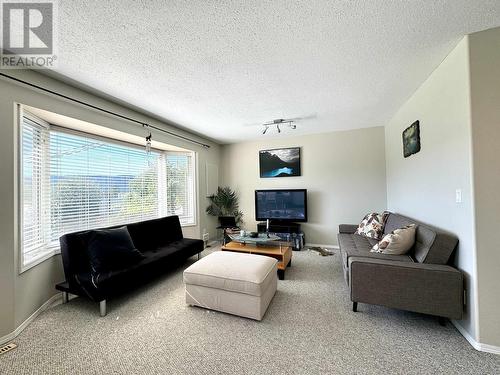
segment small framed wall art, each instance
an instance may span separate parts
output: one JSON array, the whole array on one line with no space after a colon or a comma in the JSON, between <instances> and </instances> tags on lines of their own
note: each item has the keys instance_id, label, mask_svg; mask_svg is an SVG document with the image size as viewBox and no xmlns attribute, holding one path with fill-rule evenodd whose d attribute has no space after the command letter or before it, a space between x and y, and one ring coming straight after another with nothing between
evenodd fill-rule
<instances>
[{"instance_id":1,"label":"small framed wall art","mask_svg":"<svg viewBox=\"0 0 500 375\"><path fill-rule=\"evenodd\" d=\"M419 152L421 148L420 141L420 134L419 121L417 120L407 128L403 131L402 135L403 145L403 152L404 158L406 158L413 154L415 154Z\"/></svg>"},{"instance_id":2,"label":"small framed wall art","mask_svg":"<svg viewBox=\"0 0 500 375\"><path fill-rule=\"evenodd\" d=\"M260 178L285 177L301 176L300 163L300 147L294 147L292 148L288 148L265 150L259 151Z\"/></svg>"}]
</instances>

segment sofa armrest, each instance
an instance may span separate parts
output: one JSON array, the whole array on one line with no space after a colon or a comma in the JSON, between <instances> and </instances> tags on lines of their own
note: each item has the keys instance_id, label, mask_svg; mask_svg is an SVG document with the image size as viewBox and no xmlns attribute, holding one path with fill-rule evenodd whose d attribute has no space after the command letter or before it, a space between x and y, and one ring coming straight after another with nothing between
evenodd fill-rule
<instances>
[{"instance_id":1,"label":"sofa armrest","mask_svg":"<svg viewBox=\"0 0 500 375\"><path fill-rule=\"evenodd\" d=\"M351 234L355 233L358 227L358 225L356 224L340 224L339 227L339 233L342 233Z\"/></svg>"},{"instance_id":2,"label":"sofa armrest","mask_svg":"<svg viewBox=\"0 0 500 375\"><path fill-rule=\"evenodd\" d=\"M450 266L444 265L428 264L366 258L362 257L351 257L349 261L350 295L352 301L379 305L455 319L461 319L463 312L463 276L462 272Z\"/></svg>"}]
</instances>

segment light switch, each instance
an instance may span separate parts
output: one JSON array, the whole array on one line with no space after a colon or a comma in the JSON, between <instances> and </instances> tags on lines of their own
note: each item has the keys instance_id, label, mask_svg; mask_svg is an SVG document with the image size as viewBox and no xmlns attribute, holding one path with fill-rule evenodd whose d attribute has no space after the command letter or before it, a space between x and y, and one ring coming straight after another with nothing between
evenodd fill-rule
<instances>
[{"instance_id":1,"label":"light switch","mask_svg":"<svg viewBox=\"0 0 500 375\"><path fill-rule=\"evenodd\" d=\"M462 190L460 189L456 189L455 195L456 201L456 203L462 203Z\"/></svg>"}]
</instances>

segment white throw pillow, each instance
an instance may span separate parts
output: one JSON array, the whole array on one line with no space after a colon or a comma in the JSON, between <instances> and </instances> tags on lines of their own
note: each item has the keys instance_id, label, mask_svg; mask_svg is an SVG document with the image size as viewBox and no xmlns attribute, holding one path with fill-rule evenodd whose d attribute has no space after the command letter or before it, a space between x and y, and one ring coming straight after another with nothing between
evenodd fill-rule
<instances>
[{"instance_id":1,"label":"white throw pillow","mask_svg":"<svg viewBox=\"0 0 500 375\"><path fill-rule=\"evenodd\" d=\"M402 228L396 229L391 233L386 235L379 243L375 244L371 250L373 252L394 255L400 255L405 254L411 249L414 244L415 240L416 226L415 224L411 224Z\"/></svg>"}]
</instances>

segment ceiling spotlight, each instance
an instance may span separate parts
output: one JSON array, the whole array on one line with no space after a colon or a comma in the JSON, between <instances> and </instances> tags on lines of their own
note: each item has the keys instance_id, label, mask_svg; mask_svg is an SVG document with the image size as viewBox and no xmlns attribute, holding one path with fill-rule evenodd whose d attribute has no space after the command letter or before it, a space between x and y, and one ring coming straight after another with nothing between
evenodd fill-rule
<instances>
[{"instance_id":1,"label":"ceiling spotlight","mask_svg":"<svg viewBox=\"0 0 500 375\"><path fill-rule=\"evenodd\" d=\"M266 134L270 127L272 132L273 127L276 126L277 133L281 133L281 126L286 126L293 130L297 129L297 125L294 121L302 119L304 118L290 118L286 119L281 118L277 119L276 119L266 122L259 124L265 128L262 130L262 134ZM258 125L256 124L251 124L254 125Z\"/></svg>"}]
</instances>

